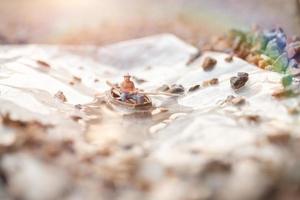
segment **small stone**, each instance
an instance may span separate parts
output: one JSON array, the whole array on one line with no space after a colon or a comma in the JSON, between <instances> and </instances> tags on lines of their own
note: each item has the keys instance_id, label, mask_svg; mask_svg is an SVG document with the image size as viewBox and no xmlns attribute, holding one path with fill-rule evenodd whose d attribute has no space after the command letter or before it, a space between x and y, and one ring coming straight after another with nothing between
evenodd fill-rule
<instances>
[{"instance_id":1,"label":"small stone","mask_svg":"<svg viewBox=\"0 0 300 200\"><path fill-rule=\"evenodd\" d=\"M237 106L245 104L246 101L244 97L236 97L232 95L230 95L226 98L225 102L228 103L229 103L233 105L237 105Z\"/></svg>"},{"instance_id":2,"label":"small stone","mask_svg":"<svg viewBox=\"0 0 300 200\"><path fill-rule=\"evenodd\" d=\"M232 55L225 57L225 59L224 60L229 63L233 61L233 55Z\"/></svg>"},{"instance_id":3,"label":"small stone","mask_svg":"<svg viewBox=\"0 0 300 200\"><path fill-rule=\"evenodd\" d=\"M260 56L258 55L249 54L246 58L246 62L247 61L252 64L257 65L258 65L258 64L260 60Z\"/></svg>"},{"instance_id":4,"label":"small stone","mask_svg":"<svg viewBox=\"0 0 300 200\"><path fill-rule=\"evenodd\" d=\"M231 87L236 90L239 89L245 85L248 80L248 75L248 74L246 73L245 72L244 76L239 76L238 74L238 77L231 77L230 80ZM246 76L245 74L247 74Z\"/></svg>"},{"instance_id":5,"label":"small stone","mask_svg":"<svg viewBox=\"0 0 300 200\"><path fill-rule=\"evenodd\" d=\"M281 144L286 143L289 141L290 137L290 133L287 131L281 130L277 130L279 131L275 131L267 134L267 138L269 142L277 144Z\"/></svg>"},{"instance_id":6,"label":"small stone","mask_svg":"<svg viewBox=\"0 0 300 200\"><path fill-rule=\"evenodd\" d=\"M81 82L81 78L76 76L73 76L73 81L79 83Z\"/></svg>"},{"instance_id":7,"label":"small stone","mask_svg":"<svg viewBox=\"0 0 300 200\"><path fill-rule=\"evenodd\" d=\"M288 110L287 110L289 114L294 115L298 114L299 112L299 111L298 107L291 107L293 108L288 108Z\"/></svg>"},{"instance_id":8,"label":"small stone","mask_svg":"<svg viewBox=\"0 0 300 200\"><path fill-rule=\"evenodd\" d=\"M80 110L81 109L83 108L81 104L77 104L76 103L75 108Z\"/></svg>"},{"instance_id":9,"label":"small stone","mask_svg":"<svg viewBox=\"0 0 300 200\"><path fill-rule=\"evenodd\" d=\"M217 78L212 78L214 79L207 80L203 82L203 86L205 87L215 85L217 85L219 82Z\"/></svg>"},{"instance_id":10,"label":"small stone","mask_svg":"<svg viewBox=\"0 0 300 200\"><path fill-rule=\"evenodd\" d=\"M80 120L81 118L82 120L82 117L75 115L71 115L73 116L70 116L72 120L76 121L76 122Z\"/></svg>"},{"instance_id":11,"label":"small stone","mask_svg":"<svg viewBox=\"0 0 300 200\"><path fill-rule=\"evenodd\" d=\"M244 72L239 72L237 73L238 77L248 77L250 75L248 73Z\"/></svg>"},{"instance_id":12,"label":"small stone","mask_svg":"<svg viewBox=\"0 0 300 200\"><path fill-rule=\"evenodd\" d=\"M169 88L168 92L178 94L183 93L185 90L183 86L182 85L178 85L174 84L176 85L172 85L170 89Z\"/></svg>"},{"instance_id":13,"label":"small stone","mask_svg":"<svg viewBox=\"0 0 300 200\"><path fill-rule=\"evenodd\" d=\"M62 91L59 91L53 96L63 102L66 102L67 100L67 99L63 93Z\"/></svg>"},{"instance_id":14,"label":"small stone","mask_svg":"<svg viewBox=\"0 0 300 200\"><path fill-rule=\"evenodd\" d=\"M46 62L41 60L36 60L37 64L38 64L43 67L48 68L52 67Z\"/></svg>"},{"instance_id":15,"label":"small stone","mask_svg":"<svg viewBox=\"0 0 300 200\"><path fill-rule=\"evenodd\" d=\"M168 110L168 108L162 107L160 109L161 112L167 112Z\"/></svg>"},{"instance_id":16,"label":"small stone","mask_svg":"<svg viewBox=\"0 0 300 200\"><path fill-rule=\"evenodd\" d=\"M264 69L270 64L268 62L263 59L260 59L258 62L257 66L260 68Z\"/></svg>"},{"instance_id":17,"label":"small stone","mask_svg":"<svg viewBox=\"0 0 300 200\"><path fill-rule=\"evenodd\" d=\"M295 95L293 91L288 89L279 89L275 91L272 93L272 96L278 99L289 97L291 97Z\"/></svg>"},{"instance_id":18,"label":"small stone","mask_svg":"<svg viewBox=\"0 0 300 200\"><path fill-rule=\"evenodd\" d=\"M204 71L208 71L212 70L215 65L216 65L217 61L216 59L210 57L206 57L204 60L203 65L202 63L202 67Z\"/></svg>"},{"instance_id":19,"label":"small stone","mask_svg":"<svg viewBox=\"0 0 300 200\"><path fill-rule=\"evenodd\" d=\"M246 115L245 118L247 121L257 123L261 121L261 119L259 115Z\"/></svg>"},{"instance_id":20,"label":"small stone","mask_svg":"<svg viewBox=\"0 0 300 200\"><path fill-rule=\"evenodd\" d=\"M198 85L195 85L191 87L190 87L188 91L191 92L198 90L200 87L200 85L196 84Z\"/></svg>"}]
</instances>

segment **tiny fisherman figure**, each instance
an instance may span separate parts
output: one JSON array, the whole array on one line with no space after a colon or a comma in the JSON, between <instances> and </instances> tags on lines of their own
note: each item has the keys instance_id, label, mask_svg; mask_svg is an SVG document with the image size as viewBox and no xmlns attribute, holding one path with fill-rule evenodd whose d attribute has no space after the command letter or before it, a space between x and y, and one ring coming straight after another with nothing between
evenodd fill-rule
<instances>
[{"instance_id":1,"label":"tiny fisherman figure","mask_svg":"<svg viewBox=\"0 0 300 200\"><path fill-rule=\"evenodd\" d=\"M124 75L124 80L121 84L121 100L125 102L127 100L132 99L136 101L136 103L141 104L144 102L144 95L140 94L138 94L138 90L135 86L133 82L133 81L130 80L131 76L127 73L128 74Z\"/></svg>"}]
</instances>

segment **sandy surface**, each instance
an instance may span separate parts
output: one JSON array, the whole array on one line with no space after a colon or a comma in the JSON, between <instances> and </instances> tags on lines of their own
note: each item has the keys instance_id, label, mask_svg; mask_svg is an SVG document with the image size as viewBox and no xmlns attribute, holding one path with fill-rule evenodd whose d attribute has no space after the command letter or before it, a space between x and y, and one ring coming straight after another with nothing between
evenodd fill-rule
<instances>
[{"instance_id":1,"label":"sandy surface","mask_svg":"<svg viewBox=\"0 0 300 200\"><path fill-rule=\"evenodd\" d=\"M68 46L0 46L0 160L0 199L23 199L27 200L54 199L132 199L167 200L226 199L231 200L250 199L296 199L299 193L299 114L290 111L299 107L299 97L280 99L273 98L272 93L281 87L281 74L260 69L238 58L229 63L223 60L229 55L213 52L205 52L191 64L187 65L190 58L197 53L197 49L172 35L166 34L114 44L103 47L88 46L84 47ZM155 91L162 85L181 84L186 90L180 98L160 96L152 96L154 110L144 115L134 114L124 114L111 109L104 103L104 92L109 88L104 81L119 82L126 71L134 75L137 86L148 91ZM250 80L240 90L233 90L230 85L230 78L239 72L247 72ZM204 59L209 56L217 60L216 66L210 71L204 71L201 66ZM237 104L225 99L231 95L245 99L243 103ZM204 82L213 78L218 78L218 84L205 86ZM199 89L188 93L189 88L197 84L201 85Z\"/></svg>"}]
</instances>

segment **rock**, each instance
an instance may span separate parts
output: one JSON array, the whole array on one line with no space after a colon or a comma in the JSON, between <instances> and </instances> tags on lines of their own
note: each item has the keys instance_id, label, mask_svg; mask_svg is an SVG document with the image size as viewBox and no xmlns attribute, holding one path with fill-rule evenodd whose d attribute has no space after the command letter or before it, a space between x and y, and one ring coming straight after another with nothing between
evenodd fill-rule
<instances>
[{"instance_id":1,"label":"rock","mask_svg":"<svg viewBox=\"0 0 300 200\"><path fill-rule=\"evenodd\" d=\"M267 134L267 138L269 142L277 144L283 144L287 143L290 139L291 138L290 135L289 131L281 130L277 130L272 132L271 132Z\"/></svg>"},{"instance_id":2,"label":"rock","mask_svg":"<svg viewBox=\"0 0 300 200\"><path fill-rule=\"evenodd\" d=\"M251 114L249 115L245 115L244 117L248 122L253 123L251 122L257 123L261 122L261 117L259 115Z\"/></svg>"},{"instance_id":3,"label":"rock","mask_svg":"<svg viewBox=\"0 0 300 200\"><path fill-rule=\"evenodd\" d=\"M246 101L244 97L236 97L232 95L230 95L226 98L225 102L228 103L232 104L233 105L239 105L237 106L245 104Z\"/></svg>"},{"instance_id":4,"label":"rock","mask_svg":"<svg viewBox=\"0 0 300 200\"><path fill-rule=\"evenodd\" d=\"M231 87L235 90L239 89L245 85L248 80L248 75L247 73L239 72L237 77L231 77L230 80Z\"/></svg>"},{"instance_id":5,"label":"rock","mask_svg":"<svg viewBox=\"0 0 300 200\"><path fill-rule=\"evenodd\" d=\"M58 91L54 96L55 98L61 100L59 101L66 102L67 100L67 99L63 93L62 91Z\"/></svg>"},{"instance_id":6,"label":"rock","mask_svg":"<svg viewBox=\"0 0 300 200\"><path fill-rule=\"evenodd\" d=\"M196 84L198 85L195 85L191 87L190 87L188 91L191 92L198 90L200 87L200 85Z\"/></svg>"},{"instance_id":7,"label":"rock","mask_svg":"<svg viewBox=\"0 0 300 200\"><path fill-rule=\"evenodd\" d=\"M202 63L202 67L204 71L208 71L212 70L215 65L216 65L217 61L216 59L210 57L206 57L204 60L203 65Z\"/></svg>"},{"instance_id":8,"label":"rock","mask_svg":"<svg viewBox=\"0 0 300 200\"><path fill-rule=\"evenodd\" d=\"M237 75L239 77L248 77L250 75L248 73L244 72L238 72Z\"/></svg>"},{"instance_id":9,"label":"rock","mask_svg":"<svg viewBox=\"0 0 300 200\"><path fill-rule=\"evenodd\" d=\"M295 95L293 91L294 90L288 89L280 88L282 89L279 89L275 90L272 94L272 96L278 99L286 98L291 97Z\"/></svg>"},{"instance_id":10,"label":"rock","mask_svg":"<svg viewBox=\"0 0 300 200\"><path fill-rule=\"evenodd\" d=\"M218 79L216 78L212 78L212 79L204 81L202 84L203 84L203 87L211 86L216 85L219 83Z\"/></svg>"},{"instance_id":11,"label":"rock","mask_svg":"<svg viewBox=\"0 0 300 200\"><path fill-rule=\"evenodd\" d=\"M172 85L170 89L169 88L168 92L178 94L183 93L185 90L183 86L182 85L178 85L174 84L176 85Z\"/></svg>"},{"instance_id":12,"label":"rock","mask_svg":"<svg viewBox=\"0 0 300 200\"><path fill-rule=\"evenodd\" d=\"M232 55L225 57L225 59L224 60L229 63L233 61L233 55Z\"/></svg>"},{"instance_id":13,"label":"rock","mask_svg":"<svg viewBox=\"0 0 300 200\"><path fill-rule=\"evenodd\" d=\"M38 64L43 67L46 68L50 68L51 67L47 62L40 60L36 60L37 64Z\"/></svg>"}]
</instances>

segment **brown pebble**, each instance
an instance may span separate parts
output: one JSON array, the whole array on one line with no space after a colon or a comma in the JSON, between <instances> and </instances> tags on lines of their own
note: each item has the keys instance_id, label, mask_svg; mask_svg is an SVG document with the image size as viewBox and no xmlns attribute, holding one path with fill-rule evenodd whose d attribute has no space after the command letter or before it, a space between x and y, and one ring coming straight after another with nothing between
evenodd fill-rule
<instances>
[{"instance_id":1,"label":"brown pebble","mask_svg":"<svg viewBox=\"0 0 300 200\"><path fill-rule=\"evenodd\" d=\"M248 74L246 73L238 73L238 77L231 77L230 80L231 87L236 90L239 89L245 85L248 80Z\"/></svg>"},{"instance_id":2,"label":"brown pebble","mask_svg":"<svg viewBox=\"0 0 300 200\"><path fill-rule=\"evenodd\" d=\"M258 61L258 67L264 69L269 65L268 62L262 59Z\"/></svg>"},{"instance_id":3,"label":"brown pebble","mask_svg":"<svg viewBox=\"0 0 300 200\"><path fill-rule=\"evenodd\" d=\"M215 85L217 85L219 82L217 78L212 78L214 79L207 80L202 83L204 87Z\"/></svg>"},{"instance_id":4,"label":"brown pebble","mask_svg":"<svg viewBox=\"0 0 300 200\"><path fill-rule=\"evenodd\" d=\"M232 95L229 95L225 101L227 103L234 104L232 105L237 105L237 106L245 104L246 101L244 97L236 97Z\"/></svg>"},{"instance_id":5,"label":"brown pebble","mask_svg":"<svg viewBox=\"0 0 300 200\"><path fill-rule=\"evenodd\" d=\"M228 161L218 160L211 160L207 162L204 166L203 170L203 174L205 174L205 175L209 173L222 172L230 172L232 168L232 167L231 163L227 162Z\"/></svg>"},{"instance_id":6,"label":"brown pebble","mask_svg":"<svg viewBox=\"0 0 300 200\"><path fill-rule=\"evenodd\" d=\"M62 102L66 102L67 100L67 99L63 93L62 91L58 91L54 96L56 98L62 101Z\"/></svg>"},{"instance_id":7,"label":"brown pebble","mask_svg":"<svg viewBox=\"0 0 300 200\"><path fill-rule=\"evenodd\" d=\"M224 60L229 63L233 61L233 55L232 55L225 57L225 59Z\"/></svg>"},{"instance_id":8,"label":"brown pebble","mask_svg":"<svg viewBox=\"0 0 300 200\"><path fill-rule=\"evenodd\" d=\"M37 64L38 64L44 67L48 68L52 67L46 62L41 60L36 60Z\"/></svg>"},{"instance_id":9,"label":"brown pebble","mask_svg":"<svg viewBox=\"0 0 300 200\"><path fill-rule=\"evenodd\" d=\"M244 72L238 72L237 75L239 77L248 77L250 75L248 73Z\"/></svg>"},{"instance_id":10,"label":"brown pebble","mask_svg":"<svg viewBox=\"0 0 300 200\"><path fill-rule=\"evenodd\" d=\"M182 85L178 85L174 84L175 85L172 85L170 89L169 88L168 92L176 94L180 94L184 92L185 90L183 86Z\"/></svg>"},{"instance_id":11,"label":"brown pebble","mask_svg":"<svg viewBox=\"0 0 300 200\"><path fill-rule=\"evenodd\" d=\"M76 122L80 120L81 118L82 120L82 117L75 115L71 115L73 116L70 116L72 120L76 121Z\"/></svg>"},{"instance_id":12,"label":"brown pebble","mask_svg":"<svg viewBox=\"0 0 300 200\"><path fill-rule=\"evenodd\" d=\"M80 83L81 82L81 78L76 76L73 76L73 81L76 82Z\"/></svg>"},{"instance_id":13,"label":"brown pebble","mask_svg":"<svg viewBox=\"0 0 300 200\"><path fill-rule=\"evenodd\" d=\"M289 108L287 109L289 114L294 115L298 114L299 112L299 111L298 107L291 107L293 108Z\"/></svg>"},{"instance_id":14,"label":"brown pebble","mask_svg":"<svg viewBox=\"0 0 300 200\"><path fill-rule=\"evenodd\" d=\"M206 57L204 60L203 65L202 63L202 67L204 71L208 71L212 70L215 65L216 65L217 61L216 59L210 57Z\"/></svg>"},{"instance_id":15,"label":"brown pebble","mask_svg":"<svg viewBox=\"0 0 300 200\"><path fill-rule=\"evenodd\" d=\"M261 119L259 115L247 115L246 114L245 119L250 122L254 122L257 123L261 121Z\"/></svg>"},{"instance_id":16,"label":"brown pebble","mask_svg":"<svg viewBox=\"0 0 300 200\"><path fill-rule=\"evenodd\" d=\"M195 85L191 87L190 87L188 91L191 92L198 90L200 87L200 85L196 84L198 85Z\"/></svg>"},{"instance_id":17,"label":"brown pebble","mask_svg":"<svg viewBox=\"0 0 300 200\"><path fill-rule=\"evenodd\" d=\"M272 95L274 97L278 99L286 98L287 97L291 97L296 95L292 90L288 89L282 89L284 88L280 89L279 89L273 92Z\"/></svg>"},{"instance_id":18,"label":"brown pebble","mask_svg":"<svg viewBox=\"0 0 300 200\"><path fill-rule=\"evenodd\" d=\"M287 143L289 141L290 137L290 133L288 131L280 130L273 132L267 134L267 138L269 142L279 144Z\"/></svg>"},{"instance_id":19,"label":"brown pebble","mask_svg":"<svg viewBox=\"0 0 300 200\"><path fill-rule=\"evenodd\" d=\"M231 101L233 105L241 105L245 104L245 98L243 97L234 97L236 98L232 99L232 101Z\"/></svg>"},{"instance_id":20,"label":"brown pebble","mask_svg":"<svg viewBox=\"0 0 300 200\"><path fill-rule=\"evenodd\" d=\"M168 108L160 107L160 112L167 112L168 110Z\"/></svg>"}]
</instances>

